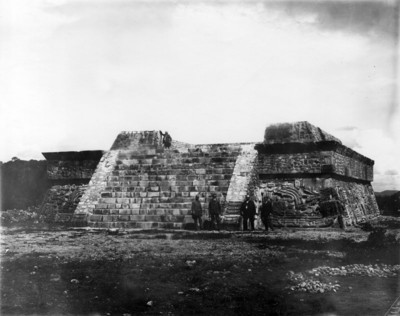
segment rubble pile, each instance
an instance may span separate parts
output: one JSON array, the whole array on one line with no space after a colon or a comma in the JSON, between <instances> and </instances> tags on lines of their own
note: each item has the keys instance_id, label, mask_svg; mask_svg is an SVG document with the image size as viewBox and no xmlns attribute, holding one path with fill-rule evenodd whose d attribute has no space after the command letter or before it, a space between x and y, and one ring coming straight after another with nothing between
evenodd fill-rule
<instances>
[{"instance_id":1,"label":"rubble pile","mask_svg":"<svg viewBox=\"0 0 400 316\"><path fill-rule=\"evenodd\" d=\"M57 218L57 213L68 213L73 214L79 202L82 195L87 187L87 185L77 185L74 184L70 185L56 185L50 188L47 193L41 208L40 213L44 215L47 222L54 222Z\"/></svg>"},{"instance_id":2,"label":"rubble pile","mask_svg":"<svg viewBox=\"0 0 400 316\"><path fill-rule=\"evenodd\" d=\"M343 266L335 268L326 266L322 266L309 271L307 272L316 276L324 275L333 276L360 276L383 277L387 277L396 276L400 269L400 265L375 264L375 265L354 264L352 265Z\"/></svg>"},{"instance_id":3,"label":"rubble pile","mask_svg":"<svg viewBox=\"0 0 400 316\"><path fill-rule=\"evenodd\" d=\"M317 280L313 280L309 279L307 280L302 282L294 286L289 287L293 291L297 291L313 293L322 293L330 291L332 291L336 292L340 287L340 285L336 283L332 284L331 281L329 284L321 282Z\"/></svg>"},{"instance_id":4,"label":"rubble pile","mask_svg":"<svg viewBox=\"0 0 400 316\"><path fill-rule=\"evenodd\" d=\"M27 223L37 223L43 221L43 217L42 216L38 214L38 207L28 207L28 209L26 210L16 210L18 209L9 210L2 212L1 213L1 223L4 225L20 224Z\"/></svg>"},{"instance_id":5,"label":"rubble pile","mask_svg":"<svg viewBox=\"0 0 400 316\"><path fill-rule=\"evenodd\" d=\"M337 283L331 283L333 282L325 283L318 280L310 279L306 279L303 273L297 273L297 274L292 271L288 273L289 280L294 284L288 288L293 291L307 292L312 293L322 293L330 291L336 292L341 286Z\"/></svg>"},{"instance_id":6,"label":"rubble pile","mask_svg":"<svg viewBox=\"0 0 400 316\"><path fill-rule=\"evenodd\" d=\"M376 264L372 265L357 264L335 267L324 266L318 267L307 271L306 274L310 274L316 277L333 276L357 276L380 277L386 278L396 276L400 270L400 265ZM328 291L332 291L336 292L340 287L338 281L326 283L311 278L307 278L305 274L301 273L294 273L292 270L287 274L289 281L293 284L287 288L293 291L297 291L313 293L323 293Z\"/></svg>"}]
</instances>

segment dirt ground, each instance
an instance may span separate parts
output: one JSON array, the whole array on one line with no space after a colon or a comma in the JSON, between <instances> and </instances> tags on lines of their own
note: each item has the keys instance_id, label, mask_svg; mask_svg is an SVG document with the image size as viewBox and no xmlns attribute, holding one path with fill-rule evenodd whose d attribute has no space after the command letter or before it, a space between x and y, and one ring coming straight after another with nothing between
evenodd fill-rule
<instances>
[{"instance_id":1,"label":"dirt ground","mask_svg":"<svg viewBox=\"0 0 400 316\"><path fill-rule=\"evenodd\" d=\"M399 243L373 244L368 240L368 232L355 229L345 232L335 229L290 230L282 229L269 233L258 231L251 233L238 232L186 231L106 231L78 229L1 229L1 315L233 315L383 315L400 294L399 275ZM311 271L322 266L331 271L339 271L339 275L319 274ZM344 273L357 263L366 274ZM307 288L308 280L325 284L326 288ZM299 281L294 276L302 274L306 278ZM374 266L380 274L373 274Z\"/></svg>"}]
</instances>

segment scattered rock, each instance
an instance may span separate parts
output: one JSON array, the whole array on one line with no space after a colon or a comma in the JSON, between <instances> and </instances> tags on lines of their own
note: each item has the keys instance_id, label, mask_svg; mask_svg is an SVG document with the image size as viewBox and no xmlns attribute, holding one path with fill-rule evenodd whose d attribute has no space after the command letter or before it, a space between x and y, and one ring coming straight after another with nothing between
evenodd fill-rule
<instances>
[{"instance_id":1,"label":"scattered rock","mask_svg":"<svg viewBox=\"0 0 400 316\"><path fill-rule=\"evenodd\" d=\"M186 264L188 267L192 267L196 264L196 260L194 260L192 261L188 260L187 259Z\"/></svg>"},{"instance_id":2,"label":"scattered rock","mask_svg":"<svg viewBox=\"0 0 400 316\"><path fill-rule=\"evenodd\" d=\"M337 276L362 276L383 277L387 277L396 276L400 270L400 265L394 265L378 264L372 265L356 264L351 265L343 266L337 268L322 266L309 271L307 272L316 276L320 275Z\"/></svg>"},{"instance_id":3,"label":"scattered rock","mask_svg":"<svg viewBox=\"0 0 400 316\"><path fill-rule=\"evenodd\" d=\"M51 276L50 281L55 282L60 281L61 278L60 275L56 274L51 274Z\"/></svg>"}]
</instances>

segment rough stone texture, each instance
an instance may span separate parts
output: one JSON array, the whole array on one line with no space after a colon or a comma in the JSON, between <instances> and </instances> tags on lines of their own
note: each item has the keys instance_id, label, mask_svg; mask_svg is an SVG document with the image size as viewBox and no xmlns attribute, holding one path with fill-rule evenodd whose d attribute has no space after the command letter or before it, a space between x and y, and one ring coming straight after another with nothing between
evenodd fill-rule
<instances>
[{"instance_id":1,"label":"rough stone texture","mask_svg":"<svg viewBox=\"0 0 400 316\"><path fill-rule=\"evenodd\" d=\"M360 222L369 217L379 215L379 209L377 204L372 186L369 184L356 183L352 182L348 182L332 179L332 187L336 188L339 198L344 204L346 208L346 216L350 221L355 223Z\"/></svg>"},{"instance_id":2,"label":"rough stone texture","mask_svg":"<svg viewBox=\"0 0 400 316\"><path fill-rule=\"evenodd\" d=\"M90 179L94 172L99 161L87 160L85 161L48 161L47 169L48 179L52 180L71 179Z\"/></svg>"},{"instance_id":3,"label":"rough stone texture","mask_svg":"<svg viewBox=\"0 0 400 316\"><path fill-rule=\"evenodd\" d=\"M105 153L101 159L89 183L89 186L82 197L76 209L75 214L88 214L92 213L95 206L101 198L101 191L104 190L107 184L107 177L112 170L113 170L116 163L116 159L119 151L112 151L112 150Z\"/></svg>"},{"instance_id":4,"label":"rough stone texture","mask_svg":"<svg viewBox=\"0 0 400 316\"><path fill-rule=\"evenodd\" d=\"M226 200L227 205L224 217L224 223L238 223L239 217L240 206L246 195L247 194L253 195L254 188L258 180L258 176L255 172L256 170L255 166L257 163L257 152L254 148L254 143L246 144L241 145L241 153L237 158L228 190Z\"/></svg>"},{"instance_id":5,"label":"rough stone texture","mask_svg":"<svg viewBox=\"0 0 400 316\"><path fill-rule=\"evenodd\" d=\"M159 131L129 132L120 133L109 151L104 154L99 163L86 191L80 201L74 215L74 222L86 222L93 227L180 228L193 221L190 214L191 203L195 196L199 195L206 217L209 199L215 192L224 205L224 219L234 222L238 220L239 208L246 194L252 195L257 205L261 200L261 191L273 198L274 202L273 222L279 226L314 227L332 225L335 216L327 215L319 209L329 209L338 201L344 202L346 209L345 219L349 223L355 223L379 213L371 186L373 171L373 161L342 145L339 140L306 122L301 122L266 128L264 143L209 144L193 145L173 140L170 148L165 148Z\"/></svg>"},{"instance_id":6,"label":"rough stone texture","mask_svg":"<svg viewBox=\"0 0 400 316\"><path fill-rule=\"evenodd\" d=\"M192 200L198 194L206 216L208 204L212 194L216 193L220 199L226 194L237 157L241 150L241 144L228 144L194 145L173 141L171 147L167 149L162 145L157 131L142 132L120 133L113 145L111 152L115 154L113 166L106 170L98 168L93 178L102 172L101 185L92 193L91 206L87 201L85 212L88 216L89 226L98 227L162 228L181 228L192 221L190 210ZM82 213L83 203L78 206L77 213ZM85 195L82 200L86 199Z\"/></svg>"},{"instance_id":7,"label":"rough stone texture","mask_svg":"<svg viewBox=\"0 0 400 316\"><path fill-rule=\"evenodd\" d=\"M258 161L260 174L297 174L301 173L312 174L321 174L328 173L366 181L373 181L373 165L367 164L366 163L333 151L311 151L313 152L287 154L283 153L279 154L269 154L259 155L259 159Z\"/></svg>"},{"instance_id":8,"label":"rough stone texture","mask_svg":"<svg viewBox=\"0 0 400 316\"><path fill-rule=\"evenodd\" d=\"M332 224L337 215L338 205L336 201L342 202L346 209L344 216L347 223L356 223L362 221L367 217L378 215L379 211L371 185L373 178L373 161L342 145L337 139L306 122L300 122L289 124L282 124L266 128L264 143L255 145L258 152L258 171L260 180L259 197L261 191L274 198L274 224L281 226L324 226Z\"/></svg>"},{"instance_id":9,"label":"rough stone texture","mask_svg":"<svg viewBox=\"0 0 400 316\"><path fill-rule=\"evenodd\" d=\"M47 192L41 207L38 213L44 216L46 222L57 222L62 221L66 218L70 219L72 216L79 202L81 197L84 193L87 188L87 185L55 185L50 188Z\"/></svg>"},{"instance_id":10,"label":"rough stone texture","mask_svg":"<svg viewBox=\"0 0 400 316\"><path fill-rule=\"evenodd\" d=\"M139 150L143 149L147 145L153 146L159 148L163 148L162 137L160 131L156 131L141 131L127 132L129 131L122 132L118 135L111 148L111 150ZM173 140L169 150L176 150L180 152L184 152L194 147L193 145L186 143Z\"/></svg>"},{"instance_id":11,"label":"rough stone texture","mask_svg":"<svg viewBox=\"0 0 400 316\"><path fill-rule=\"evenodd\" d=\"M349 181L335 180L337 179L316 177L314 178L276 178L261 180L257 199L261 199L261 192L273 198L274 202L274 219L273 221L276 226L291 226L314 227L331 225L337 216L335 213L324 219L316 207L321 206L321 202L328 201L330 196L334 199L340 200L345 206L346 210L344 215L347 223L349 224L361 222L367 218L379 214L373 191L371 184L356 183Z\"/></svg>"},{"instance_id":12,"label":"rough stone texture","mask_svg":"<svg viewBox=\"0 0 400 316\"><path fill-rule=\"evenodd\" d=\"M66 152L44 153L43 154L47 160L47 173L48 179L53 181L58 180L88 179L92 177L98 163L103 154L103 151L84 151L80 152Z\"/></svg>"},{"instance_id":13,"label":"rough stone texture","mask_svg":"<svg viewBox=\"0 0 400 316\"><path fill-rule=\"evenodd\" d=\"M237 158L227 194L227 202L233 202L238 201L243 202L244 198L248 192L248 186L250 182L252 174L253 169L257 159L257 152L254 148L254 144L247 144L241 146L241 154Z\"/></svg>"},{"instance_id":14,"label":"rough stone texture","mask_svg":"<svg viewBox=\"0 0 400 316\"><path fill-rule=\"evenodd\" d=\"M266 128L264 136L264 144L289 143L305 143L327 141L333 141L337 142L341 144L341 141L335 137L327 133L319 128L314 126L308 122L304 121L305 122L285 123L273 124Z\"/></svg>"}]
</instances>

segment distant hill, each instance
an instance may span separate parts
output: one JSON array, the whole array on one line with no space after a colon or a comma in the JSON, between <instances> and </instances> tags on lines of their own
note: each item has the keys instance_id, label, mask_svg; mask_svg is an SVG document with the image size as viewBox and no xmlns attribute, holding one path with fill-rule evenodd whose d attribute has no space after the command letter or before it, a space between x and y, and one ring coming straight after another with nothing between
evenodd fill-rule
<instances>
[{"instance_id":1,"label":"distant hill","mask_svg":"<svg viewBox=\"0 0 400 316\"><path fill-rule=\"evenodd\" d=\"M379 192L375 192L376 199L380 210L383 211L383 215L394 216L400 216L400 191L396 190L384 190L386 191Z\"/></svg>"},{"instance_id":2,"label":"distant hill","mask_svg":"<svg viewBox=\"0 0 400 316\"><path fill-rule=\"evenodd\" d=\"M14 209L25 209L30 206L36 206L40 204L49 185L46 172L47 166L47 161L44 160L40 161L33 160L27 161L16 159L5 163L0 163L1 171L0 173L1 177L1 210Z\"/></svg>"},{"instance_id":3,"label":"distant hill","mask_svg":"<svg viewBox=\"0 0 400 316\"><path fill-rule=\"evenodd\" d=\"M386 191L379 192L375 192L375 196L390 196L395 194L396 193L400 192L400 191L396 190L384 190Z\"/></svg>"}]
</instances>

